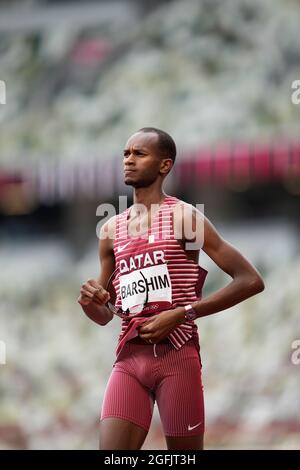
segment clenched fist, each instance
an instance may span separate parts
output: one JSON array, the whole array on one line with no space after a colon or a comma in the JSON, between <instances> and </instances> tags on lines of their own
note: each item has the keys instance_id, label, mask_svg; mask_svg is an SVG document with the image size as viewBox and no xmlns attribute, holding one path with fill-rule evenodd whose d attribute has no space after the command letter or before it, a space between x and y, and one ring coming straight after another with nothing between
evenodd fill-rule
<instances>
[{"instance_id":1,"label":"clenched fist","mask_svg":"<svg viewBox=\"0 0 300 470\"><path fill-rule=\"evenodd\" d=\"M78 299L78 303L83 306L87 306L94 302L100 305L104 305L110 298L109 292L104 289L98 282L98 281L93 279L89 279L88 281L83 284L80 291L80 295Z\"/></svg>"}]
</instances>

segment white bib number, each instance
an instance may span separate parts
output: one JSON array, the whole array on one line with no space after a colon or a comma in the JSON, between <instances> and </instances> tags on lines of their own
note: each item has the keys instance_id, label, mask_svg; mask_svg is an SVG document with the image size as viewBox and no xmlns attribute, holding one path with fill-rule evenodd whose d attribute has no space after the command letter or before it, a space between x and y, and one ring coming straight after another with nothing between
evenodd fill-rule
<instances>
[{"instance_id":1,"label":"white bib number","mask_svg":"<svg viewBox=\"0 0 300 470\"><path fill-rule=\"evenodd\" d=\"M143 304L146 298L147 290L146 281L148 286L148 303L153 302L172 302L172 290L170 277L166 263L153 266L134 271L128 274L122 275L120 277L120 293L122 305L122 310L124 311L128 308L130 309L138 305ZM143 277L141 274L142 271Z\"/></svg>"}]
</instances>

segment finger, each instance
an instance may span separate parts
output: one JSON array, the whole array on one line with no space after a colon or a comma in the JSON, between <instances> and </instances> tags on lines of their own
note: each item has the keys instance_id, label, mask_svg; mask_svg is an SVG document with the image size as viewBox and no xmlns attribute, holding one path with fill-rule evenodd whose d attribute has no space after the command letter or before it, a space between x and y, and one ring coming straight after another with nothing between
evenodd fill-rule
<instances>
[{"instance_id":1,"label":"finger","mask_svg":"<svg viewBox=\"0 0 300 470\"><path fill-rule=\"evenodd\" d=\"M150 324L149 326L145 325L141 325L139 329L140 332L143 333L153 333L154 331L153 327Z\"/></svg>"},{"instance_id":2,"label":"finger","mask_svg":"<svg viewBox=\"0 0 300 470\"><path fill-rule=\"evenodd\" d=\"M103 304L107 302L106 297L99 298L101 297L97 296L96 296L94 292L91 292L91 289L87 290L83 288L81 288L80 293L82 298L85 298L86 300L84 304L85 305L87 305L89 303L94 302L102 306Z\"/></svg>"},{"instance_id":3,"label":"finger","mask_svg":"<svg viewBox=\"0 0 300 470\"><path fill-rule=\"evenodd\" d=\"M79 304L84 306L88 305L91 301L91 299L85 296L80 296L77 300Z\"/></svg>"},{"instance_id":4,"label":"finger","mask_svg":"<svg viewBox=\"0 0 300 470\"><path fill-rule=\"evenodd\" d=\"M92 299L94 294L88 290L87 290L83 288L81 288L80 293L82 297L86 297Z\"/></svg>"},{"instance_id":5,"label":"finger","mask_svg":"<svg viewBox=\"0 0 300 470\"><path fill-rule=\"evenodd\" d=\"M148 331L148 332L152 331L152 328L153 320L146 320L146 321L140 324L137 328L141 330L139 331Z\"/></svg>"},{"instance_id":6,"label":"finger","mask_svg":"<svg viewBox=\"0 0 300 470\"><path fill-rule=\"evenodd\" d=\"M101 294L108 296L109 296L109 294L97 281L93 279L89 279L82 287L95 295L96 293L98 296L98 293Z\"/></svg>"},{"instance_id":7,"label":"finger","mask_svg":"<svg viewBox=\"0 0 300 470\"><path fill-rule=\"evenodd\" d=\"M88 283L84 283L81 287L81 289L94 295L97 291L98 289L94 287ZM100 285L99 287L101 287Z\"/></svg>"},{"instance_id":8,"label":"finger","mask_svg":"<svg viewBox=\"0 0 300 470\"><path fill-rule=\"evenodd\" d=\"M153 341L153 337L152 334L141 334L139 335L142 339L147 340L152 339Z\"/></svg>"},{"instance_id":9,"label":"finger","mask_svg":"<svg viewBox=\"0 0 300 470\"><path fill-rule=\"evenodd\" d=\"M110 299L110 295L109 293L105 294L100 294L96 293L93 298L95 300L93 301L99 302L103 304L106 304Z\"/></svg>"},{"instance_id":10,"label":"finger","mask_svg":"<svg viewBox=\"0 0 300 470\"><path fill-rule=\"evenodd\" d=\"M94 290L94 296L98 298L103 302L106 303L110 298L110 293L107 291L101 286L99 286L99 288Z\"/></svg>"},{"instance_id":11,"label":"finger","mask_svg":"<svg viewBox=\"0 0 300 470\"><path fill-rule=\"evenodd\" d=\"M91 283L86 283L82 285L81 292L82 295L85 295L93 299L98 299L102 304L107 302L110 298L110 296L109 292L104 289L101 285L94 282L94 286L91 285ZM99 287L94 287L95 285Z\"/></svg>"},{"instance_id":12,"label":"finger","mask_svg":"<svg viewBox=\"0 0 300 470\"><path fill-rule=\"evenodd\" d=\"M87 282L87 284L93 287L93 288L97 289L101 287L103 287L94 279L89 279Z\"/></svg>"},{"instance_id":13,"label":"finger","mask_svg":"<svg viewBox=\"0 0 300 470\"><path fill-rule=\"evenodd\" d=\"M102 306L106 304L106 302L101 300L96 296L94 296L92 300L92 302L96 303L98 305Z\"/></svg>"}]
</instances>

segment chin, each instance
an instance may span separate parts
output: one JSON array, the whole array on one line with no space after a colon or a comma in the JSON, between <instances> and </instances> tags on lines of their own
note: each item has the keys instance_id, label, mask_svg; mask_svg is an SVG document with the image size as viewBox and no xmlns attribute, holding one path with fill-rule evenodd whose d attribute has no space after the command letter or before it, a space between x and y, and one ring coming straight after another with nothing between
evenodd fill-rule
<instances>
[{"instance_id":1,"label":"chin","mask_svg":"<svg viewBox=\"0 0 300 470\"><path fill-rule=\"evenodd\" d=\"M124 181L125 185L131 186L135 188L139 188L146 187L149 185L146 181L141 179L139 180L138 180L134 178L127 177L123 179L125 180Z\"/></svg>"},{"instance_id":2,"label":"chin","mask_svg":"<svg viewBox=\"0 0 300 470\"><path fill-rule=\"evenodd\" d=\"M135 184L133 180L129 178L128 178L124 179L124 181L125 185L134 186L134 184Z\"/></svg>"},{"instance_id":3,"label":"chin","mask_svg":"<svg viewBox=\"0 0 300 470\"><path fill-rule=\"evenodd\" d=\"M125 186L126 185L131 186L137 188L142 186L144 184L140 184L143 182L133 179L135 178L132 178L128 177L124 179Z\"/></svg>"}]
</instances>

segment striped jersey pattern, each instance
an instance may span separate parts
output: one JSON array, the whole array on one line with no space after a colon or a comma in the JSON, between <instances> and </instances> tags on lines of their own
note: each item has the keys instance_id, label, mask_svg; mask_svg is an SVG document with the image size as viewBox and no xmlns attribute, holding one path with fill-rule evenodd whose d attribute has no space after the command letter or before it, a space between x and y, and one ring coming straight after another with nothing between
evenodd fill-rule
<instances>
[{"instance_id":1,"label":"striped jersey pattern","mask_svg":"<svg viewBox=\"0 0 300 470\"><path fill-rule=\"evenodd\" d=\"M174 232L172 212L174 205L180 202L178 198L171 196L166 196L155 215L148 230L145 234L138 236L132 236L127 233L127 222L129 217L130 207L116 217L116 235L114 245L114 252L117 269L125 255L141 255L148 252L149 248L157 250L163 250L165 259L170 276L172 291L172 306L167 310L181 306L184 306L200 299L202 295L202 289L207 273L207 271L192 260L188 259L185 251L178 240L174 237ZM192 321L187 321L177 326L167 337L175 349L179 349L192 337L198 341L198 336L197 325ZM121 307L120 286L119 278L120 273L118 268L117 273L113 283L116 294L116 307ZM127 318L122 320L122 327L119 339L126 342L126 332L133 318Z\"/></svg>"}]
</instances>

